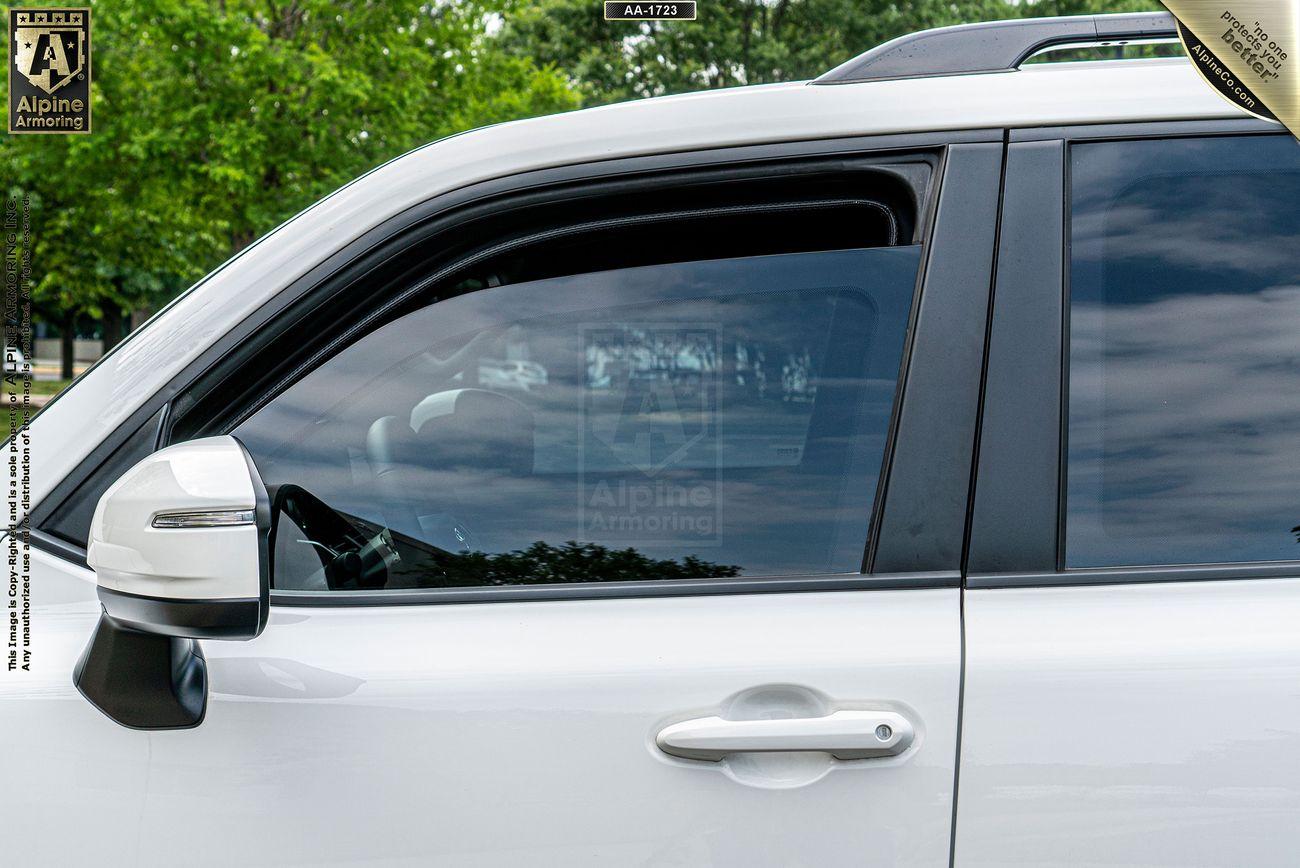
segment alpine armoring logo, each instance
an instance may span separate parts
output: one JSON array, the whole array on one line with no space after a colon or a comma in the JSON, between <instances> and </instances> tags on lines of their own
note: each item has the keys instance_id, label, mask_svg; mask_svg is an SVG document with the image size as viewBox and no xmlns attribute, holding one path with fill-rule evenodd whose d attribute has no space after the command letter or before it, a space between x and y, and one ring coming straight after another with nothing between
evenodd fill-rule
<instances>
[{"instance_id":1,"label":"alpine armoring logo","mask_svg":"<svg viewBox=\"0 0 1300 868\"><path fill-rule=\"evenodd\" d=\"M9 133L90 133L90 93L91 71L90 8L10 8L9 13Z\"/></svg>"},{"instance_id":2,"label":"alpine armoring logo","mask_svg":"<svg viewBox=\"0 0 1300 868\"><path fill-rule=\"evenodd\" d=\"M1225 12L1225 31L1219 43L1212 48L1210 44L1198 39L1181 21L1177 22L1179 36L1185 51L1202 78L1231 103L1257 117L1272 121L1278 120L1246 83L1241 82L1216 54L1216 50L1230 51L1243 57L1264 81L1277 77L1277 73L1267 65L1262 55L1255 57L1251 52L1258 38L1241 23Z\"/></svg>"},{"instance_id":3,"label":"alpine armoring logo","mask_svg":"<svg viewBox=\"0 0 1300 868\"><path fill-rule=\"evenodd\" d=\"M584 330L583 437L580 452L581 498L579 536L586 541L648 545L690 539L695 546L716 543L718 538L718 476L717 413L719 366L719 342L717 324L640 323L589 327Z\"/></svg>"}]
</instances>

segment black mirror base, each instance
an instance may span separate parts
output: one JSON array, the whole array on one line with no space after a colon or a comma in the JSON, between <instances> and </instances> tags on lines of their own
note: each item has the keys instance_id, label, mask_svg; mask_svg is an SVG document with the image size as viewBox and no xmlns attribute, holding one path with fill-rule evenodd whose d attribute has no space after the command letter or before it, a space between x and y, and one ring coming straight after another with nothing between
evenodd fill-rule
<instances>
[{"instance_id":1,"label":"black mirror base","mask_svg":"<svg viewBox=\"0 0 1300 868\"><path fill-rule=\"evenodd\" d=\"M122 625L103 612L93 635L74 669L74 683L81 694L109 718L126 727L145 730L182 729L198 726L204 718L208 696L206 662L198 642L194 639L164 636L141 632Z\"/></svg>"}]
</instances>

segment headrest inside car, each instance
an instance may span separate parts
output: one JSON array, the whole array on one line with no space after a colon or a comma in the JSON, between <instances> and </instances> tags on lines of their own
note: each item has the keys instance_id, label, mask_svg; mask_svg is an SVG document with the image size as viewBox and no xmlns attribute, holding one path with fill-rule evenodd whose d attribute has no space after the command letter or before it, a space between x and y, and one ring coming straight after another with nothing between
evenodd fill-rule
<instances>
[{"instance_id":1,"label":"headrest inside car","mask_svg":"<svg viewBox=\"0 0 1300 868\"><path fill-rule=\"evenodd\" d=\"M487 390L467 388L430 394L411 411L410 426L423 462L447 469L464 468L517 475L531 474L533 468L534 424L532 412L522 403L512 398Z\"/></svg>"}]
</instances>

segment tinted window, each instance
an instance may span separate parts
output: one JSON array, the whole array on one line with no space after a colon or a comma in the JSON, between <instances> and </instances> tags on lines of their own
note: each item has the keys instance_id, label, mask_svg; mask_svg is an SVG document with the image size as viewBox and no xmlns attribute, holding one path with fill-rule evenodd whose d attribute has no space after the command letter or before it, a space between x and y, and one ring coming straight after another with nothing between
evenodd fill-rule
<instances>
[{"instance_id":1,"label":"tinted window","mask_svg":"<svg viewBox=\"0 0 1300 868\"><path fill-rule=\"evenodd\" d=\"M1085 144L1072 148L1068 464L1066 566L1199 563L1296 559L1300 511L1300 147L1287 136Z\"/></svg>"},{"instance_id":2,"label":"tinted window","mask_svg":"<svg viewBox=\"0 0 1300 868\"><path fill-rule=\"evenodd\" d=\"M275 399L234 431L250 450L277 507L274 584L293 589L409 588L859 571L887 436L919 259L919 247L798 254L651 266L506 285L453 297L408 314L355 343Z\"/></svg>"}]
</instances>

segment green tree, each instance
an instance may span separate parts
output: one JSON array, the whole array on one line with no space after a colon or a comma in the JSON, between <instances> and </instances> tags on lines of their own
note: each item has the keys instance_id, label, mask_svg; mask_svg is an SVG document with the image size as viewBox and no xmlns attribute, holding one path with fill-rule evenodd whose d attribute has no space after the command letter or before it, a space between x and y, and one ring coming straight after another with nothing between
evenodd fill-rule
<instances>
[{"instance_id":1,"label":"green tree","mask_svg":"<svg viewBox=\"0 0 1300 868\"><path fill-rule=\"evenodd\" d=\"M708 88L810 78L871 46L916 29L991 18L1159 8L1154 0L920 0L903 4L874 0L704 0L698 21L649 24L604 22L596 0L460 0L451 3L404 0L117 0L94 7L94 132L90 135L8 136L0 140L0 166L7 189L32 199L36 315L63 325L65 376L71 374L73 325L79 314L101 319L109 346L120 337L123 312L160 304L234 252L351 177L415 146L468 127L617 100Z\"/></svg>"},{"instance_id":2,"label":"green tree","mask_svg":"<svg viewBox=\"0 0 1300 868\"><path fill-rule=\"evenodd\" d=\"M84 313L104 320L107 344L120 337L122 312L162 302L254 239L357 174L420 144L472 126L573 108L578 98L561 74L509 53L490 32L499 20L498 7L473 0L451 4L371 0L116 0L95 7L93 22L93 129L89 136L6 136L0 149L0 165L10 192L28 194L33 202L34 305L39 316L61 323L70 336L74 317ZM71 374L71 340L64 340L64 375Z\"/></svg>"},{"instance_id":3,"label":"green tree","mask_svg":"<svg viewBox=\"0 0 1300 868\"><path fill-rule=\"evenodd\" d=\"M945 25L1006 18L1160 9L1156 0L1042 0L1036 3L1013 3L1006 0L914 0L902 4L886 0L702 0L696 22L605 22L600 4L589 0L544 0L508 11L502 41L566 72L589 105L719 87L810 79L877 44L913 31Z\"/></svg>"}]
</instances>

